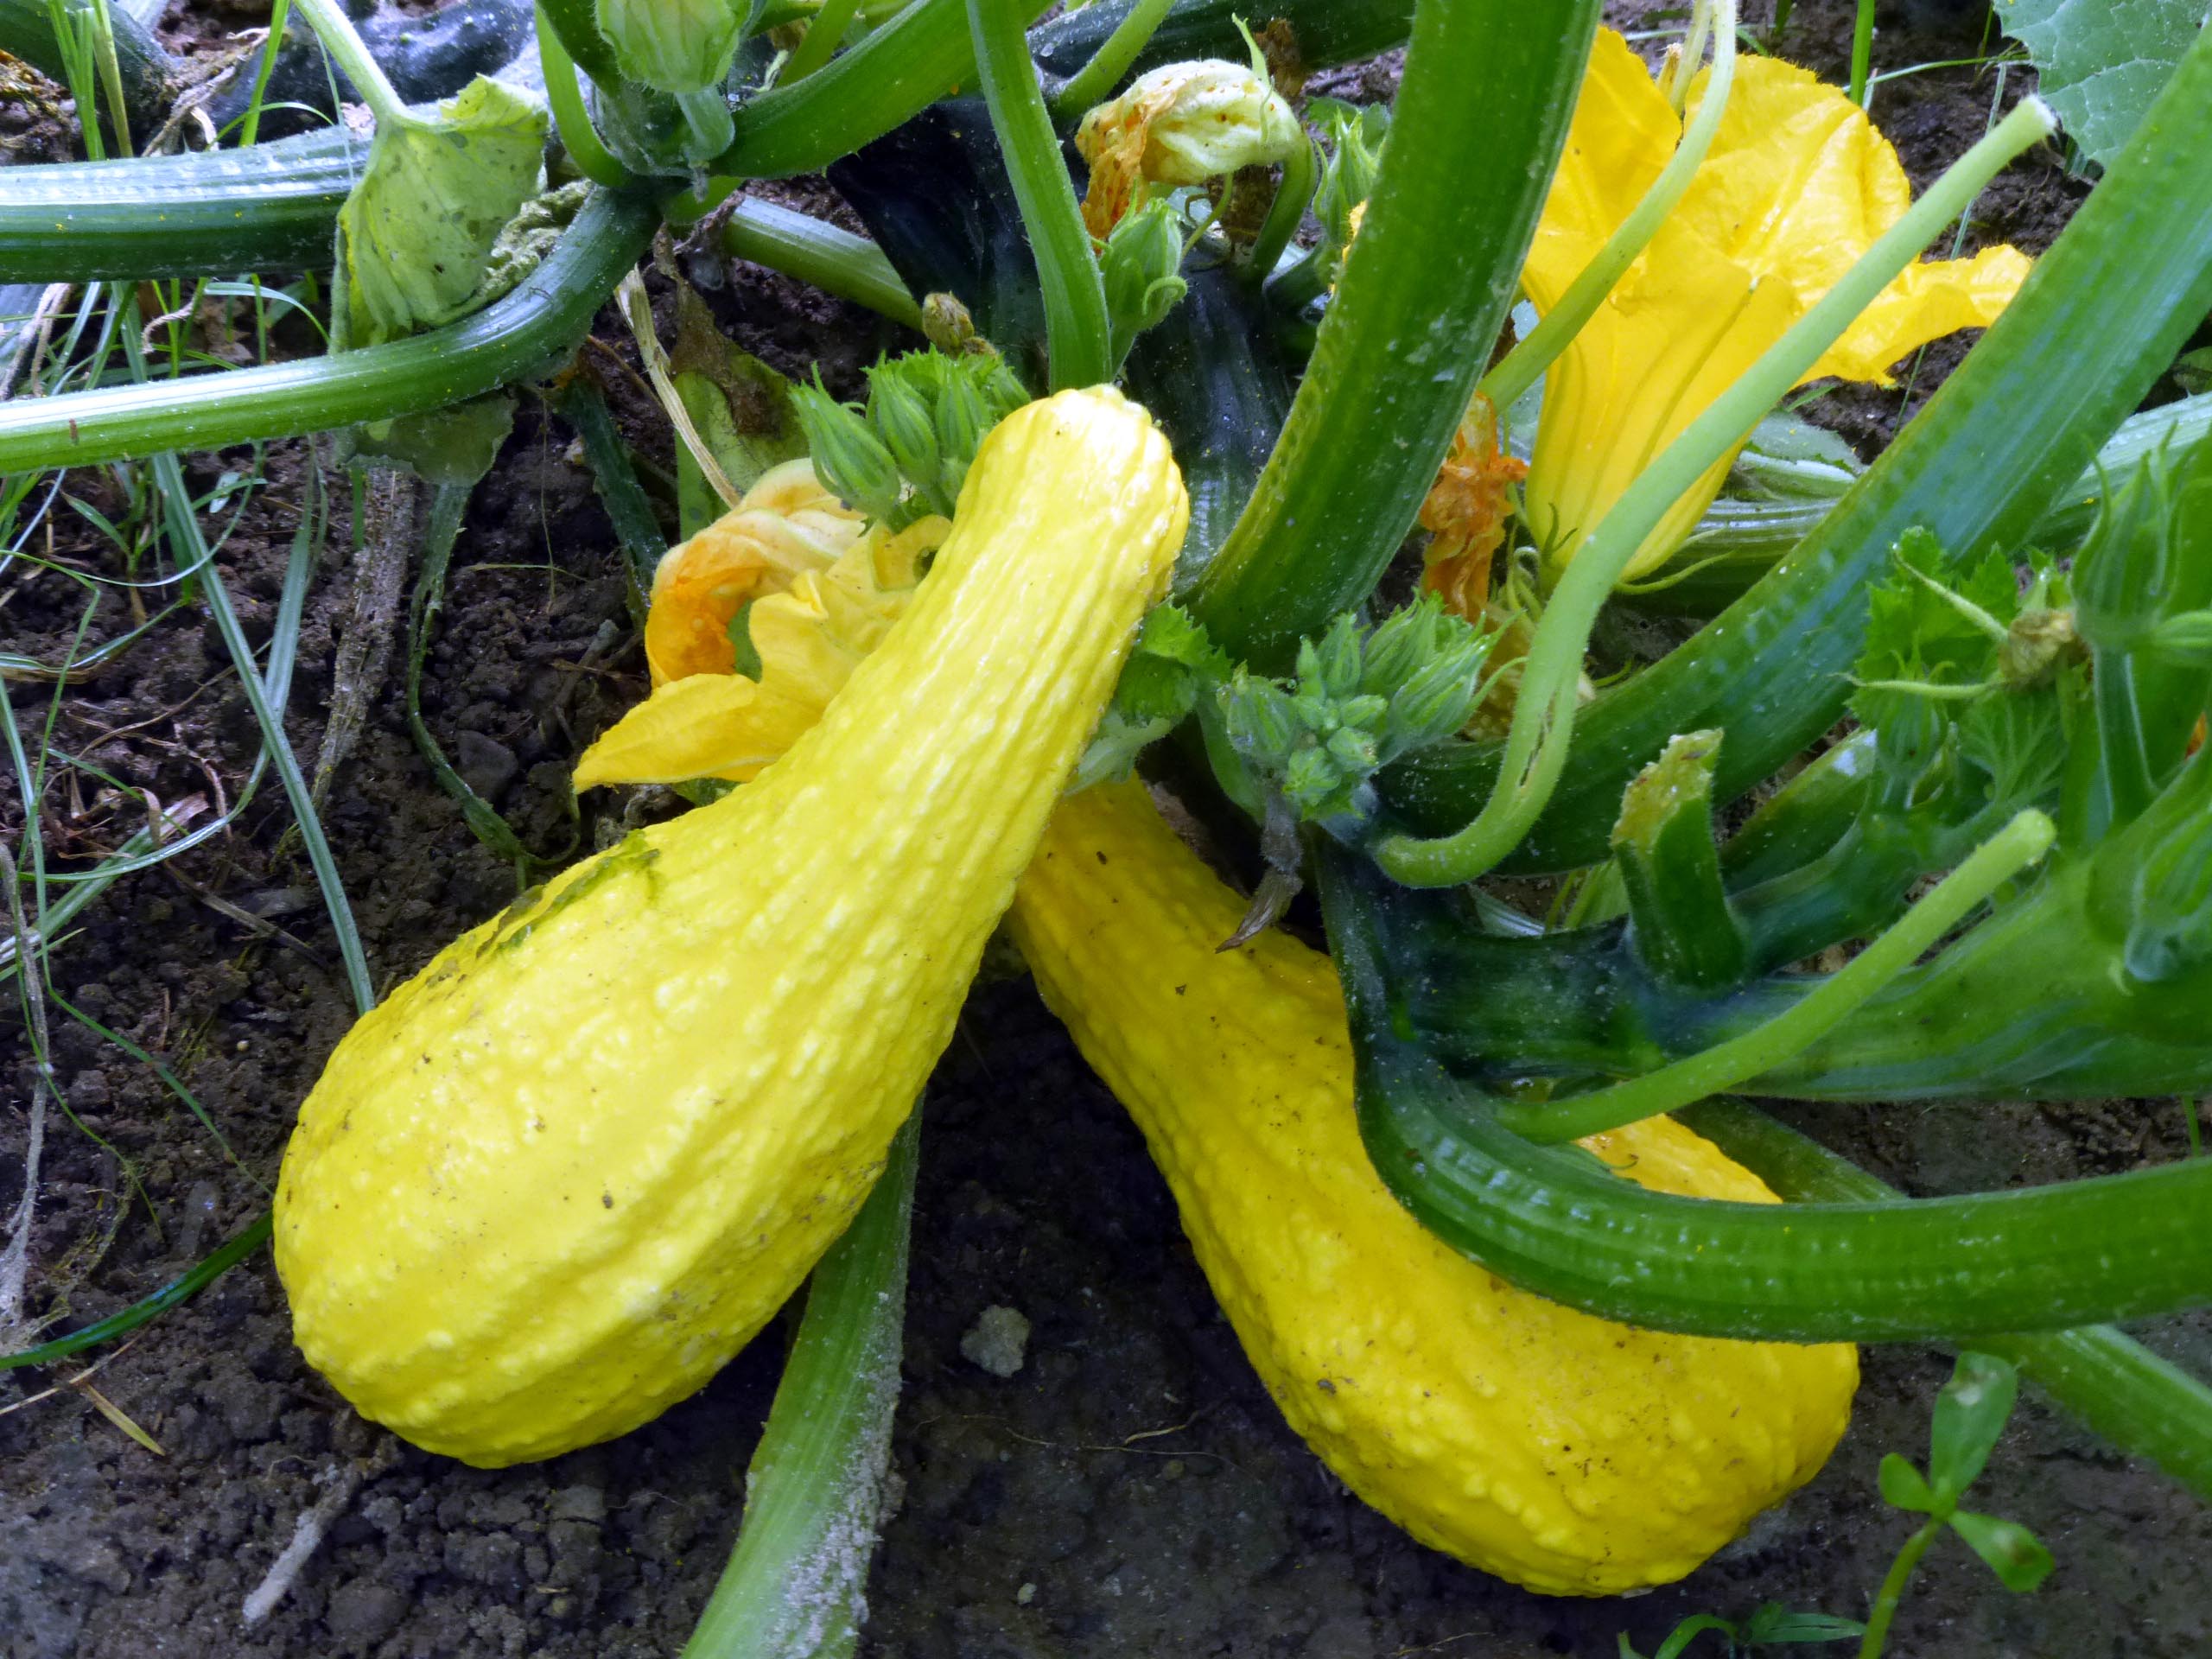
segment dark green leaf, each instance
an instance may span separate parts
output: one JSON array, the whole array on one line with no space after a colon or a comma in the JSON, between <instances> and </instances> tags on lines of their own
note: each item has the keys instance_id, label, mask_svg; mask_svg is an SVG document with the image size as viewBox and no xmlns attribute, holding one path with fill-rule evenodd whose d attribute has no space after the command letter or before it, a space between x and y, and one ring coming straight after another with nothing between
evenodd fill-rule
<instances>
[{"instance_id":1,"label":"dark green leaf","mask_svg":"<svg viewBox=\"0 0 2212 1659\"><path fill-rule=\"evenodd\" d=\"M1955 1503L1983 1470L2014 1405L2018 1389L2018 1369L2008 1360L1969 1350L1959 1355L1953 1378L1939 1392L1933 1413L1929 1476L1936 1493Z\"/></svg>"},{"instance_id":2,"label":"dark green leaf","mask_svg":"<svg viewBox=\"0 0 2212 1659\"><path fill-rule=\"evenodd\" d=\"M1992 1516L1961 1510L1950 1516L1950 1524L2009 1589L2018 1594L2037 1589L2054 1569L2056 1562L2049 1551L2028 1529L2016 1522Z\"/></svg>"},{"instance_id":3,"label":"dark green leaf","mask_svg":"<svg viewBox=\"0 0 2212 1659\"><path fill-rule=\"evenodd\" d=\"M1893 1507L1917 1513L1931 1513L1936 1497L1918 1470L1899 1453L1885 1453L1878 1467L1878 1481L1882 1497Z\"/></svg>"}]
</instances>

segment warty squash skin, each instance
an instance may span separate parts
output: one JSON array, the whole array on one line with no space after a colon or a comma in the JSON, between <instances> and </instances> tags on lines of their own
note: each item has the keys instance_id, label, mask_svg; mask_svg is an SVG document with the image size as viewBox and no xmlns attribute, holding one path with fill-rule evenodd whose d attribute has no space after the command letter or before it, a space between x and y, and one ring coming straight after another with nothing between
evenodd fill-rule
<instances>
[{"instance_id":1,"label":"warty squash skin","mask_svg":"<svg viewBox=\"0 0 2212 1659\"><path fill-rule=\"evenodd\" d=\"M1065 393L1015 412L985 441L962 493L956 525L911 607L801 741L753 784L569 869L537 897L461 938L344 1039L302 1109L276 1196L276 1256L302 1352L361 1412L418 1445L485 1467L546 1457L627 1431L697 1389L773 1314L849 1220L944 1044L982 949L1113 687L1135 624L1163 589L1185 531L1186 498L1168 446L1141 408L1103 390Z\"/></svg>"},{"instance_id":2,"label":"warty squash skin","mask_svg":"<svg viewBox=\"0 0 2212 1659\"><path fill-rule=\"evenodd\" d=\"M1138 1123L1173 1192L1198 1260L1251 1361L1292 1426L1355 1493L1426 1543L1534 1590L1557 1594L1612 1594L1681 1579L1820 1467L1845 1429L1858 1373L1854 1348L1751 1344L1647 1332L1615 1325L1516 1290L1427 1233L1374 1174L1357 1129L1349 1029L1330 960L1278 931L1217 955L1246 907L1172 832L1140 785L1096 788L1063 804L1020 887L1009 925L1046 999ZM1630 1179L1656 1191L1772 1203L1759 1180L1688 1130L1662 1117L1583 1143Z\"/></svg>"}]
</instances>

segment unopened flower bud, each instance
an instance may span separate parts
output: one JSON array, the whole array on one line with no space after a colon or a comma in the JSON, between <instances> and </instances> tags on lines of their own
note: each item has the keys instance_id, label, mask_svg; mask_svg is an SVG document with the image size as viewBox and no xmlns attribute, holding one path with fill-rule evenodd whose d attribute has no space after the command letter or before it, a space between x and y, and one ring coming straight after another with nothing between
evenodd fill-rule
<instances>
[{"instance_id":1,"label":"unopened flower bud","mask_svg":"<svg viewBox=\"0 0 2212 1659\"><path fill-rule=\"evenodd\" d=\"M849 505L874 518L888 518L898 507L901 493L899 469L889 450L858 413L833 398L818 384L796 385L792 391L796 410L820 480Z\"/></svg>"},{"instance_id":2,"label":"unopened flower bud","mask_svg":"<svg viewBox=\"0 0 2212 1659\"><path fill-rule=\"evenodd\" d=\"M1482 655L1455 652L1436 659L1407 682L1392 707L1394 757L1439 741L1462 729L1471 714L1480 685Z\"/></svg>"},{"instance_id":3,"label":"unopened flower bud","mask_svg":"<svg viewBox=\"0 0 2212 1659\"><path fill-rule=\"evenodd\" d=\"M868 409L870 424L888 450L900 474L918 486L932 489L938 481L941 454L936 424L930 405L899 364L880 365L869 373L870 388Z\"/></svg>"},{"instance_id":4,"label":"unopened flower bud","mask_svg":"<svg viewBox=\"0 0 2212 1659\"><path fill-rule=\"evenodd\" d=\"M1301 645L1299 670L1301 679L1313 679L1332 698L1349 698L1359 693L1362 677L1362 649L1358 628L1350 613L1338 616L1316 646Z\"/></svg>"},{"instance_id":5,"label":"unopened flower bud","mask_svg":"<svg viewBox=\"0 0 2212 1659\"><path fill-rule=\"evenodd\" d=\"M969 309L954 295L947 291L927 294L922 303L923 334L932 346L951 357L990 348L977 334Z\"/></svg>"},{"instance_id":6,"label":"unopened flower bud","mask_svg":"<svg viewBox=\"0 0 2212 1659\"><path fill-rule=\"evenodd\" d=\"M1424 595L1414 604L1395 612L1372 632L1364 649L1362 688L1383 696L1390 696L1427 661L1433 653L1436 626L1441 611L1432 595Z\"/></svg>"},{"instance_id":7,"label":"unopened flower bud","mask_svg":"<svg viewBox=\"0 0 2212 1659\"><path fill-rule=\"evenodd\" d=\"M1328 234L1332 246L1348 248L1357 232L1359 213L1374 191L1379 173L1382 144L1388 128L1389 107L1377 105L1363 109L1338 103L1321 112L1322 124L1331 140L1331 152L1314 194L1313 211Z\"/></svg>"},{"instance_id":8,"label":"unopened flower bud","mask_svg":"<svg viewBox=\"0 0 2212 1659\"><path fill-rule=\"evenodd\" d=\"M1224 723L1233 746L1240 754L1262 766L1281 766L1289 759L1301 735L1301 726L1293 710L1290 700L1269 682L1242 673L1219 692Z\"/></svg>"},{"instance_id":9,"label":"unopened flower bud","mask_svg":"<svg viewBox=\"0 0 2212 1659\"><path fill-rule=\"evenodd\" d=\"M963 373L947 374L934 411L938 443L945 466L959 467L963 476L991 423L982 396L970 376Z\"/></svg>"},{"instance_id":10,"label":"unopened flower bud","mask_svg":"<svg viewBox=\"0 0 2212 1659\"><path fill-rule=\"evenodd\" d=\"M1125 343L1164 319L1188 289L1179 272L1185 244L1179 217L1172 203L1157 200L1124 218L1109 237L1099 261L1109 313L1116 340Z\"/></svg>"}]
</instances>

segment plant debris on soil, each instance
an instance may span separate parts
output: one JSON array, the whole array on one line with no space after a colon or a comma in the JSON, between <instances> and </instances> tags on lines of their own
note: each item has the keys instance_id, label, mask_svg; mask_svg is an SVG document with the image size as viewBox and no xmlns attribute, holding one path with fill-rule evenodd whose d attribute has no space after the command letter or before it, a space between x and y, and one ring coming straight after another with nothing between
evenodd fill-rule
<instances>
[{"instance_id":1,"label":"plant debris on soil","mask_svg":"<svg viewBox=\"0 0 2212 1659\"><path fill-rule=\"evenodd\" d=\"M1349 1495L1282 1423L1214 1303L1138 1135L1022 980L979 987L928 1094L890 1519L872 1573L863 1653L886 1659L1613 1655L1621 1631L1647 1652L1689 1613L1741 1617L1761 1601L1858 1617L1908 1526L1875 1492L1881 1453L1920 1454L1946 1358L1918 1349L1871 1349L1851 1433L1821 1475L1687 1582L1635 1600L1580 1602L1532 1596L1421 1548ZM10 1659L302 1655L396 1659L673 1655L728 1556L788 1329L774 1325L705 1390L634 1434L547 1463L485 1472L415 1450L358 1417L302 1362L264 1251L119 1349L48 1370L0 1373L0 1654ZM207 846L113 887L52 945L52 1063L61 1108L48 1131L31 1254L33 1305L67 1330L147 1295L261 1211L299 1103L353 1016L336 949L281 793L270 784ZM471 785L539 849L571 836L567 772L581 747L646 690L614 537L564 426L526 398L511 442L472 502L423 684L426 719ZM2212 1512L2034 1402L2015 1418L1977 1497L2045 1540L2060 1566L2040 1593L2015 1598L1955 1546L1939 1547L1904 1605L1894 1651L1912 1656L2177 1659L2212 1651ZM215 630L188 612L74 683L6 685L24 742L68 753L41 803L48 868L80 871L143 826L141 807L94 773L210 815L234 806L258 738ZM381 992L515 896L517 873L479 845L410 741L400 683L402 643L331 785L326 823ZM1790 1118L1911 1192L1958 1191L2124 1169L2183 1147L2178 1103L1796 1108ZM707 297L738 342L788 373L820 363L835 389L901 337L869 315L751 266L729 265ZM302 442L274 445L219 563L252 638L267 639L283 569L323 455ZM312 776L354 589L350 486L329 469L332 522L311 593L287 730ZM1993 71L1963 67L1881 83L1873 111L1923 181L1982 132L1997 90ZM2053 152L2015 166L1978 205L1966 238L2044 248L2085 189ZM0 588L0 629L10 650L58 662L79 628L82 591L34 568ZM1809 410L1872 454L1964 351L1955 341L1929 350L1904 387L1831 392ZM1880 16L1879 67L1975 56L1984 21L1976 9L1926 3ZM652 471L671 464L667 429L617 363L623 332L609 313L585 357ZM1800 0L1780 50L1837 79L1848 52L1848 4ZM680 804L664 791L598 791L582 803L584 850ZM113 575L117 559L81 515L57 511L46 559ZM228 1139L228 1153L151 1070L89 1029L80 1013L164 1060ZM2170 1357L2212 1370L2212 1320L2196 1317L2141 1333ZM988 1309L1027 1324L1019 1364L980 1364L970 1334ZM9 1098L28 1102L34 1061L12 992L0 1030ZM171 23L178 44L265 19L265 9L216 1ZM18 1201L26 1116L0 1113L0 1210ZM1311 90L1371 99L1393 85L1389 60L1333 74ZM253 463L243 449L188 463L195 493ZM264 1586L309 1515L320 1528L288 1582ZM111 589L86 635L88 646L130 626ZM78 472L71 493L111 512L111 474ZM0 783L0 835L18 841L24 803ZM786 197L827 213L827 187L799 181ZM2014 63L2005 99L2032 84Z\"/></svg>"}]
</instances>

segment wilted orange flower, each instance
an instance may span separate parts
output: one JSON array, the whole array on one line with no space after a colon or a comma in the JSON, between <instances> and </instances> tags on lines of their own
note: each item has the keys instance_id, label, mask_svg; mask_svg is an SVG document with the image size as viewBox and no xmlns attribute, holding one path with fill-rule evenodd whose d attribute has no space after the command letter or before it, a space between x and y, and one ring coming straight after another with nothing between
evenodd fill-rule
<instances>
[{"instance_id":1,"label":"wilted orange flower","mask_svg":"<svg viewBox=\"0 0 2212 1659\"><path fill-rule=\"evenodd\" d=\"M1420 512L1419 523L1433 536L1426 553L1422 588L1439 594L1447 607L1470 620L1480 617L1489 597L1491 561L1504 536L1512 505L1510 488L1527 476L1527 464L1501 450L1497 415L1486 397L1477 393L1458 429L1449 454Z\"/></svg>"}]
</instances>

